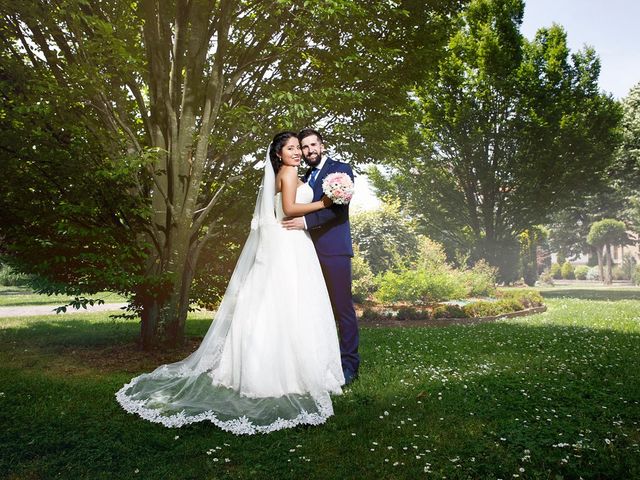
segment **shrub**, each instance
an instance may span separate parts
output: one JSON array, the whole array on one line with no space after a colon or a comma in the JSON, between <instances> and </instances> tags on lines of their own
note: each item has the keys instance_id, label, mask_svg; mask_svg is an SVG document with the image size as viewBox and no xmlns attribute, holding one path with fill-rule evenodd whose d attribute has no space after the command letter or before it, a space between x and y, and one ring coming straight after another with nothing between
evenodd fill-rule
<instances>
[{"instance_id":1,"label":"shrub","mask_svg":"<svg viewBox=\"0 0 640 480\"><path fill-rule=\"evenodd\" d=\"M552 276L549 270L545 270L540 274L539 279L539 280L542 284L549 285L554 285L553 277Z\"/></svg>"},{"instance_id":2,"label":"shrub","mask_svg":"<svg viewBox=\"0 0 640 480\"><path fill-rule=\"evenodd\" d=\"M415 221L408 220L401 210L399 201L389 202L384 202L380 208L375 210L353 213L350 220L353 243L359 247L360 252L367 262L374 275L416 260L419 247L418 234Z\"/></svg>"},{"instance_id":3,"label":"shrub","mask_svg":"<svg viewBox=\"0 0 640 480\"><path fill-rule=\"evenodd\" d=\"M362 313L360 318L364 321L377 321L389 319L395 317L391 311L380 311L370 308L365 308Z\"/></svg>"},{"instance_id":4,"label":"shrub","mask_svg":"<svg viewBox=\"0 0 640 480\"><path fill-rule=\"evenodd\" d=\"M630 278L622 267L618 266L615 266L612 270L612 279L615 280L629 280Z\"/></svg>"},{"instance_id":5,"label":"shrub","mask_svg":"<svg viewBox=\"0 0 640 480\"><path fill-rule=\"evenodd\" d=\"M584 265L580 265L575 268L575 278L579 280L586 280L590 268L588 266Z\"/></svg>"},{"instance_id":6,"label":"shrub","mask_svg":"<svg viewBox=\"0 0 640 480\"><path fill-rule=\"evenodd\" d=\"M9 265L0 264L0 285L5 286L23 286L28 284L29 276L15 272Z\"/></svg>"},{"instance_id":7,"label":"shrub","mask_svg":"<svg viewBox=\"0 0 640 480\"><path fill-rule=\"evenodd\" d=\"M635 269L632 276L632 280L634 285L640 285L640 265L636 265Z\"/></svg>"},{"instance_id":8,"label":"shrub","mask_svg":"<svg viewBox=\"0 0 640 480\"><path fill-rule=\"evenodd\" d=\"M354 245L354 256L352 262L352 291L354 303L363 303L375 290L375 279L367 261L361 253L356 245Z\"/></svg>"},{"instance_id":9,"label":"shrub","mask_svg":"<svg viewBox=\"0 0 640 480\"><path fill-rule=\"evenodd\" d=\"M586 279L589 280L600 280L599 270L599 266L592 266L594 267L590 267L587 273Z\"/></svg>"},{"instance_id":10,"label":"shrub","mask_svg":"<svg viewBox=\"0 0 640 480\"><path fill-rule=\"evenodd\" d=\"M555 263L551 265L550 270L550 274L553 279L561 279L562 277L561 271L562 269L561 265L557 263Z\"/></svg>"},{"instance_id":11,"label":"shrub","mask_svg":"<svg viewBox=\"0 0 640 480\"><path fill-rule=\"evenodd\" d=\"M484 260L480 260L471 269L460 272L467 290L466 296L491 296L495 294L496 290L495 286L497 274L497 269Z\"/></svg>"},{"instance_id":12,"label":"shrub","mask_svg":"<svg viewBox=\"0 0 640 480\"><path fill-rule=\"evenodd\" d=\"M514 289L510 290L502 290L498 292L497 297L504 300L516 300L525 308L535 307L543 305L543 298L538 291L529 289Z\"/></svg>"},{"instance_id":13,"label":"shrub","mask_svg":"<svg viewBox=\"0 0 640 480\"><path fill-rule=\"evenodd\" d=\"M479 301L466 305L463 309L466 317L481 317L494 316L519 311L529 308L543 305L543 299L538 291L527 289L514 289L512 290L502 290L497 293L498 301Z\"/></svg>"},{"instance_id":14,"label":"shrub","mask_svg":"<svg viewBox=\"0 0 640 480\"><path fill-rule=\"evenodd\" d=\"M451 304L447 304L445 305L438 305L433 309L432 314L434 318L468 318L468 316L465 312L463 308L457 305Z\"/></svg>"},{"instance_id":15,"label":"shrub","mask_svg":"<svg viewBox=\"0 0 640 480\"><path fill-rule=\"evenodd\" d=\"M493 302L481 301L472 303L465 306L464 309L466 316L471 317L483 317L494 316L506 313L510 313L516 311L523 310L524 306L519 301L514 298L506 298Z\"/></svg>"},{"instance_id":16,"label":"shrub","mask_svg":"<svg viewBox=\"0 0 640 480\"><path fill-rule=\"evenodd\" d=\"M388 303L405 301L424 304L465 297L466 289L460 276L451 270L445 269L433 271L429 271L422 268L414 269L403 268L400 272L388 271L376 277L376 284L378 289L374 296L379 302Z\"/></svg>"},{"instance_id":17,"label":"shrub","mask_svg":"<svg viewBox=\"0 0 640 480\"><path fill-rule=\"evenodd\" d=\"M625 253L622 262L621 267L625 273L625 279L632 279L637 263L634 257L630 253Z\"/></svg>"},{"instance_id":18,"label":"shrub","mask_svg":"<svg viewBox=\"0 0 640 480\"><path fill-rule=\"evenodd\" d=\"M401 306L398 310L395 318L402 321L407 320L426 320L430 318L430 312L413 307L409 306Z\"/></svg>"},{"instance_id":19,"label":"shrub","mask_svg":"<svg viewBox=\"0 0 640 480\"><path fill-rule=\"evenodd\" d=\"M572 264L568 261L565 261L561 268L561 275L563 279L574 279L575 277L574 268Z\"/></svg>"},{"instance_id":20,"label":"shrub","mask_svg":"<svg viewBox=\"0 0 640 480\"><path fill-rule=\"evenodd\" d=\"M426 269L427 270L438 270L449 269L446 260L446 254L443 245L423 236L419 238L418 250L417 267Z\"/></svg>"}]
</instances>

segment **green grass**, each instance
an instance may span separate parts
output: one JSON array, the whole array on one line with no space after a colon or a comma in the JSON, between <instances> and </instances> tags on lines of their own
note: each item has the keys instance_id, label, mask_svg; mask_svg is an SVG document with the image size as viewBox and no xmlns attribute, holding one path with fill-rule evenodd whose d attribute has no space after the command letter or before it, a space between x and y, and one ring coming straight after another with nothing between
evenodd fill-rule
<instances>
[{"instance_id":1,"label":"green grass","mask_svg":"<svg viewBox=\"0 0 640 480\"><path fill-rule=\"evenodd\" d=\"M47 305L64 305L69 303L74 297L62 295L50 295L34 293L26 287L0 286L0 307L7 306ZM102 292L97 294L88 296L88 298L102 299L107 303L117 303L126 302L126 298L111 292Z\"/></svg>"},{"instance_id":2,"label":"green grass","mask_svg":"<svg viewBox=\"0 0 640 480\"><path fill-rule=\"evenodd\" d=\"M335 415L323 426L288 430L254 437L235 437L205 423L170 430L123 412L112 396L130 378L163 362L181 359L187 350L148 357L137 352L132 343L138 330L136 322L113 321L103 314L78 314L71 317L39 317L0 319L0 478L25 479L67 478L72 479L223 479L227 478L382 479L443 478L452 479L603 479L640 478L640 301L634 298L615 301L589 300L583 291L582 298L550 298L546 314L488 324L442 328L363 329L361 336L362 367L360 380L334 401ZM210 324L206 314L196 314L188 322L189 335L202 336Z\"/></svg>"},{"instance_id":3,"label":"green grass","mask_svg":"<svg viewBox=\"0 0 640 480\"><path fill-rule=\"evenodd\" d=\"M574 286L561 286L557 287L548 287L540 289L542 296L546 298L571 298L593 300L606 300L613 301L626 299L633 300L640 300L640 288L633 286L620 287L616 286L611 287L601 286L596 287Z\"/></svg>"}]
</instances>

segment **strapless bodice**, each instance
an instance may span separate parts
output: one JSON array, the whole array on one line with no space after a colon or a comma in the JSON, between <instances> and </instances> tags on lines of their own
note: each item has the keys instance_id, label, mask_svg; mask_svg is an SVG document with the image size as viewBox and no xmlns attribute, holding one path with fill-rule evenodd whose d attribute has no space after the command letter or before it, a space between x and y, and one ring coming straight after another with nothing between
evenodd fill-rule
<instances>
[{"instance_id":1,"label":"strapless bodice","mask_svg":"<svg viewBox=\"0 0 640 480\"><path fill-rule=\"evenodd\" d=\"M296 191L295 203L311 203L313 199L313 191L307 183L302 183L304 184L299 185ZM279 221L286 217L283 210L282 203L282 195L279 191L275 196L275 200L276 216Z\"/></svg>"}]
</instances>

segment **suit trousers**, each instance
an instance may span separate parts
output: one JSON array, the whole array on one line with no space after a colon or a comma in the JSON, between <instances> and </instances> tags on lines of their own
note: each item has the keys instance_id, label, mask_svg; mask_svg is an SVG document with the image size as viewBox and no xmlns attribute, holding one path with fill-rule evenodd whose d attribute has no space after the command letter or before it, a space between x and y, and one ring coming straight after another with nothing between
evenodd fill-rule
<instances>
[{"instance_id":1,"label":"suit trousers","mask_svg":"<svg viewBox=\"0 0 640 480\"><path fill-rule=\"evenodd\" d=\"M332 306L335 319L338 325L342 366L345 376L352 376L358 373L360 360L358 351L359 339L358 325L353 302L351 288L352 280L351 257L346 255L319 255L319 259L327 287Z\"/></svg>"}]
</instances>

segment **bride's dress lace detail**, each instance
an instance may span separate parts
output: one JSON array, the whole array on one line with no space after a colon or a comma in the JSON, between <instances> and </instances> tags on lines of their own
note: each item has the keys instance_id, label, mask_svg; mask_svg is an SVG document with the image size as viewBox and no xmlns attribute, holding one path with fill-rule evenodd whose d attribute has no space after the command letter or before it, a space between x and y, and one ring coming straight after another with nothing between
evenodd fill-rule
<instances>
[{"instance_id":1,"label":"bride's dress lace detail","mask_svg":"<svg viewBox=\"0 0 640 480\"><path fill-rule=\"evenodd\" d=\"M273 172L268 165L252 222L252 229L213 322L199 348L185 360L161 366L152 372L134 378L117 392L116 399L124 409L145 419L169 427L177 427L206 420L233 434L266 433L303 424L316 425L324 423L333 413L330 394L340 394L344 379L341 366L337 334L330 302L313 244L306 231L284 229L278 222L284 217L280 194L275 194ZM297 190L296 203L309 203L313 197L312 189L304 183Z\"/></svg>"},{"instance_id":2,"label":"bride's dress lace detail","mask_svg":"<svg viewBox=\"0 0 640 480\"><path fill-rule=\"evenodd\" d=\"M186 425L203 421L209 421L225 431L239 435L250 435L260 433L267 433L304 424L309 425L319 425L325 423L328 418L333 415L333 408L330 398L323 400L318 400L318 412L310 413L303 410L295 418L289 419L278 418L267 425L256 425L245 415L226 421L219 419L215 412L210 410L194 415L188 416L184 411L171 415L163 415L161 411L146 407L144 400L131 400L125 392L128 388L132 386L136 379L130 383L124 386L116 395L117 400L124 409L130 413L138 414L141 418L155 423L159 423L170 428L179 428Z\"/></svg>"}]
</instances>

